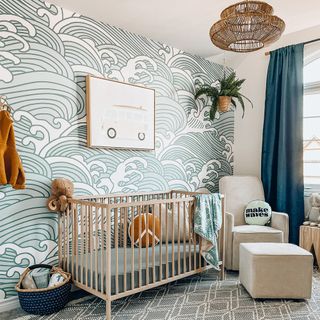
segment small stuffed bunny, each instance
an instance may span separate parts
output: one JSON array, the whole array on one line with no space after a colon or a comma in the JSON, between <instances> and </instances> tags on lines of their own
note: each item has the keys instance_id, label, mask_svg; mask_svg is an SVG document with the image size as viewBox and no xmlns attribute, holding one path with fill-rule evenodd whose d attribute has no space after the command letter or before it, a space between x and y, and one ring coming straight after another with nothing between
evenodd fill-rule
<instances>
[{"instance_id":1,"label":"small stuffed bunny","mask_svg":"<svg viewBox=\"0 0 320 320\"><path fill-rule=\"evenodd\" d=\"M311 207L308 214L307 221L304 222L303 225L317 226L320 227L320 194L314 193L310 196L309 200L310 206Z\"/></svg>"},{"instance_id":2,"label":"small stuffed bunny","mask_svg":"<svg viewBox=\"0 0 320 320\"><path fill-rule=\"evenodd\" d=\"M67 209L68 205L68 198L72 198L74 190L74 186L72 181L63 178L59 178L52 181L51 191L51 195L48 200L47 203L48 209L51 211L59 212L63 212Z\"/></svg>"}]
</instances>

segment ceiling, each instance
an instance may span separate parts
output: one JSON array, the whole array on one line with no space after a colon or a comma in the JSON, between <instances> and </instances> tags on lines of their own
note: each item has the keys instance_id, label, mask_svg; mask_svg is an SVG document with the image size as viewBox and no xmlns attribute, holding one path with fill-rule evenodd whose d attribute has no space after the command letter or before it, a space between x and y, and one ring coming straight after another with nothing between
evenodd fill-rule
<instances>
[{"instance_id":1,"label":"ceiling","mask_svg":"<svg viewBox=\"0 0 320 320\"><path fill-rule=\"evenodd\" d=\"M212 56L221 53L221 50L213 46L208 35L210 27L219 17L220 12L227 6L238 1L235 0L157 0L89 0L48 0L52 3L109 24L120 27L126 30L181 49L185 51L205 57ZM309 0L305 1L297 0L269 0L268 2L275 8L275 14L284 19L287 25L285 33L290 33L312 27L320 24L319 18L320 6L320 0Z\"/></svg>"}]
</instances>

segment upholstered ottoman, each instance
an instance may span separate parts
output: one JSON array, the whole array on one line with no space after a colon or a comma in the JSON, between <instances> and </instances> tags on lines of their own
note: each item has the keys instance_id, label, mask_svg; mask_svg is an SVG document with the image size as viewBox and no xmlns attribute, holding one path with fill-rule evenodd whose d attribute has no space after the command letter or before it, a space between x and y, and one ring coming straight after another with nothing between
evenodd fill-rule
<instances>
[{"instance_id":1,"label":"upholstered ottoman","mask_svg":"<svg viewBox=\"0 0 320 320\"><path fill-rule=\"evenodd\" d=\"M242 243L240 246L240 281L253 298L273 298L307 299L311 297L312 286L313 258L312 254L298 246L286 243Z\"/></svg>"}]
</instances>

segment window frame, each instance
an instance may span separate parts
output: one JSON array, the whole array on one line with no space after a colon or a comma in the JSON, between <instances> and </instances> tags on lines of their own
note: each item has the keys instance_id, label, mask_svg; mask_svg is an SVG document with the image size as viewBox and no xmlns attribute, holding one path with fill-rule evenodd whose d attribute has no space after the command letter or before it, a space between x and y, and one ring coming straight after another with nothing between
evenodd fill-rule
<instances>
[{"instance_id":1,"label":"window frame","mask_svg":"<svg viewBox=\"0 0 320 320\"><path fill-rule=\"evenodd\" d=\"M314 82L304 83L304 96L307 95L314 95L319 94L320 96L320 80ZM306 196L312 193L316 193L320 192L320 178L319 180L319 184L304 184L305 192ZM304 65L304 67L305 67L316 60L320 59L320 55L315 59L313 59ZM313 116L315 117L310 116L304 117L303 115L303 119L318 118L320 119L320 116ZM303 161L303 164L308 163L312 163ZM303 140L304 143L307 140Z\"/></svg>"}]
</instances>

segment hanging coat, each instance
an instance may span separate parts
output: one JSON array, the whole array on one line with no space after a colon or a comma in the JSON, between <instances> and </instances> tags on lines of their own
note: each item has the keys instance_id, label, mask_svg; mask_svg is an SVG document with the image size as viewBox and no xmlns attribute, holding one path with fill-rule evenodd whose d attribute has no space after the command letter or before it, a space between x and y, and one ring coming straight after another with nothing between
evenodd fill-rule
<instances>
[{"instance_id":1,"label":"hanging coat","mask_svg":"<svg viewBox=\"0 0 320 320\"><path fill-rule=\"evenodd\" d=\"M4 185L9 184L15 189L25 189L25 176L21 161L16 149L15 139L14 134L13 122L10 115L7 111L0 111L0 185Z\"/></svg>"}]
</instances>

